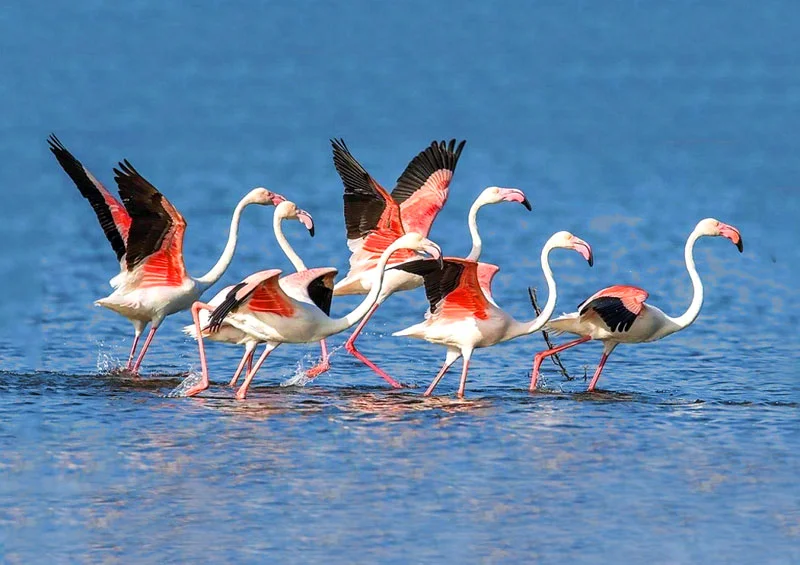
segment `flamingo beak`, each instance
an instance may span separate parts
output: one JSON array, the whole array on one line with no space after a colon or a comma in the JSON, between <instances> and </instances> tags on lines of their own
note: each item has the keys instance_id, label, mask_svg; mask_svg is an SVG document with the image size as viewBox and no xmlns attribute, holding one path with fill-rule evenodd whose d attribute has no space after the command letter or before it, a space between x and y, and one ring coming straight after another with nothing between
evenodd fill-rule
<instances>
[{"instance_id":1,"label":"flamingo beak","mask_svg":"<svg viewBox=\"0 0 800 565\"><path fill-rule=\"evenodd\" d=\"M276 206L285 201L287 201L285 197L277 193L272 193L272 196L271 201L274 206Z\"/></svg>"},{"instance_id":2,"label":"flamingo beak","mask_svg":"<svg viewBox=\"0 0 800 565\"><path fill-rule=\"evenodd\" d=\"M593 266L593 253L591 248L589 244L581 239L574 236L573 247L577 252L581 254L588 263L590 267Z\"/></svg>"},{"instance_id":3,"label":"flamingo beak","mask_svg":"<svg viewBox=\"0 0 800 565\"><path fill-rule=\"evenodd\" d=\"M532 211L532 206L525 195L523 191L516 189L508 188L510 189L502 189L501 193L503 201L514 202L518 202L522 204L528 211Z\"/></svg>"},{"instance_id":4,"label":"flamingo beak","mask_svg":"<svg viewBox=\"0 0 800 565\"><path fill-rule=\"evenodd\" d=\"M314 224L312 216L307 212L303 210L298 209L296 213L298 221L299 221L306 227L309 232L311 237L314 237L315 233Z\"/></svg>"},{"instance_id":5,"label":"flamingo beak","mask_svg":"<svg viewBox=\"0 0 800 565\"><path fill-rule=\"evenodd\" d=\"M422 245L422 250L436 260L439 266L440 270L443 269L444 265L442 254L440 247L436 244L428 240L427 242Z\"/></svg>"},{"instance_id":6,"label":"flamingo beak","mask_svg":"<svg viewBox=\"0 0 800 565\"><path fill-rule=\"evenodd\" d=\"M743 243L741 235L737 228L726 224L720 223L719 229L720 235L728 239L734 243L741 254L743 251Z\"/></svg>"}]
</instances>

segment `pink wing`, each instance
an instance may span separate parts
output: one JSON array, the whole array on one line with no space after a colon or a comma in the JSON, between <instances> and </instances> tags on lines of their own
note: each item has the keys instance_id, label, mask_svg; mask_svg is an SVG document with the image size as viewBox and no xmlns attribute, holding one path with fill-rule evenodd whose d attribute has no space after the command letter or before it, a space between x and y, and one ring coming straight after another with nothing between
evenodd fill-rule
<instances>
[{"instance_id":1,"label":"pink wing","mask_svg":"<svg viewBox=\"0 0 800 565\"><path fill-rule=\"evenodd\" d=\"M81 193L90 203L104 232L119 260L125 255L126 246L131 219L124 207L66 148L54 134L48 138L49 147L61 166L72 180Z\"/></svg>"},{"instance_id":2,"label":"pink wing","mask_svg":"<svg viewBox=\"0 0 800 565\"><path fill-rule=\"evenodd\" d=\"M456 139L451 139L448 145L445 141L438 142L434 141L431 145L412 160L399 178L391 196L399 205L405 232L416 232L427 237L433 222L447 200L449 193L449 186L465 142L461 141L456 147Z\"/></svg>"},{"instance_id":3,"label":"pink wing","mask_svg":"<svg viewBox=\"0 0 800 565\"><path fill-rule=\"evenodd\" d=\"M182 247L186 225L185 220L170 202L148 181L138 173L126 159L114 171L121 197L132 220L126 248L126 267L129 272L135 271L142 276L138 281L138 287L173 286L180 286L188 277L183 260Z\"/></svg>"},{"instance_id":4,"label":"pink wing","mask_svg":"<svg viewBox=\"0 0 800 565\"><path fill-rule=\"evenodd\" d=\"M410 261L394 267L396 269L423 276L426 295L429 302L429 319L447 318L452 319L461 319L468 318L487 319L490 304L479 284L477 273L477 263L466 259L445 257L441 268L437 260L425 259Z\"/></svg>"},{"instance_id":5,"label":"pink wing","mask_svg":"<svg viewBox=\"0 0 800 565\"><path fill-rule=\"evenodd\" d=\"M477 277L479 285L481 289L487 298L492 299L491 284L494 277L499 271L499 267L495 265L486 263L479 262L477 266Z\"/></svg>"},{"instance_id":6,"label":"pink wing","mask_svg":"<svg viewBox=\"0 0 800 565\"><path fill-rule=\"evenodd\" d=\"M644 308L644 304L649 295L645 290L637 287L622 285L617 285L601 290L582 303L578 308L579 316L584 317L597 314L612 332L625 332L629 330Z\"/></svg>"},{"instance_id":7,"label":"pink wing","mask_svg":"<svg viewBox=\"0 0 800 565\"><path fill-rule=\"evenodd\" d=\"M229 313L243 309L253 312L270 313L282 316L291 316L294 312L294 306L291 300L279 286L279 277L282 271L278 269L259 271L247 277L241 282L231 288L222 302L212 312L209 320L208 327L211 332L217 331Z\"/></svg>"}]
</instances>

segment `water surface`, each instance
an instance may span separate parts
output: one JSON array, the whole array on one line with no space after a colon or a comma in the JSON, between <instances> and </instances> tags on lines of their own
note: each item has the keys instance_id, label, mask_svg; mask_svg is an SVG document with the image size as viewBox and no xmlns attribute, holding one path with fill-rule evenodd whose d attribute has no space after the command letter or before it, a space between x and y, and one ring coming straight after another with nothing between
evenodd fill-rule
<instances>
[{"instance_id":1,"label":"water surface","mask_svg":"<svg viewBox=\"0 0 800 565\"><path fill-rule=\"evenodd\" d=\"M0 560L7 562L366 562L775 562L800 562L798 309L796 305L800 163L800 60L792 46L800 14L790 1L712 5L617 2L581 6L415 2L378 7L368 2L181 6L143 0L123 5L93 2L72 6L13 2L0 13L3 191L0 320ZM232 208L245 191L259 184L289 196L315 217L318 235L312 241L300 224L285 229L308 265L347 267L339 181L330 160L329 138L341 136L374 176L390 187L409 159L435 138L467 138L449 198L430 235L451 255L465 255L469 248L465 218L471 202L487 184L523 188L535 209L508 204L481 210L486 260L502 266L493 291L499 303L520 319L532 317L526 286L545 287L537 256L548 235L565 228L592 243L597 261L591 270L575 253L553 252L560 310L570 310L589 294L609 284L637 284L650 291L650 302L675 315L689 306L691 286L682 261L683 241L698 220L711 215L741 228L745 254L723 239L701 240L695 256L707 290L704 309L693 327L659 343L616 349L595 394L582 392L602 349L594 343L571 350L563 359L576 379L567 381L546 363L542 393L527 393L530 362L543 343L538 335L475 353L465 400L454 399L459 365L438 387L439 398L420 398L445 356L438 347L390 336L421 319L427 305L422 290L394 296L381 307L360 341L362 351L411 388L395 392L338 348L330 372L305 388L280 385L316 360L317 345L280 347L267 361L246 403L234 402L227 383L240 351L213 343L208 347L214 387L199 399L166 398L198 363L195 346L179 332L191 319L185 312L166 321L146 360L142 381L109 371L126 359L132 327L91 302L108 293L116 262L90 210L45 147L51 130L109 186L113 164L125 157L168 196L188 220L185 249L189 272L202 275L221 252ZM221 285L266 268L292 269L273 241L270 209L250 209L244 214L239 251ZM334 300L334 313L341 316L359 299Z\"/></svg>"}]
</instances>

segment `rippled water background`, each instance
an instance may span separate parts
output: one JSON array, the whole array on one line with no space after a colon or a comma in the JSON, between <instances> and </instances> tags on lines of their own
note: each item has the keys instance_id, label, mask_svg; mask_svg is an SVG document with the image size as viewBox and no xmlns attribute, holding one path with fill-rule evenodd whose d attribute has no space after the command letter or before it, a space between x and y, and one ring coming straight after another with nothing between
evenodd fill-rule
<instances>
[{"instance_id":1,"label":"rippled water background","mask_svg":"<svg viewBox=\"0 0 800 565\"><path fill-rule=\"evenodd\" d=\"M791 0L757 3L632 2L574 3L351 2L286 4L125 2L12 3L0 10L0 87L2 167L0 389L0 562L397 562L764 562L800 562L798 307L800 170L800 59L795 48L800 14ZM341 135L376 178L390 186L410 158L435 138L467 138L448 203L431 234L452 255L468 251L466 211L486 184L524 188L535 210L505 204L480 212L486 260L502 265L494 296L515 316L531 317L525 286L543 286L537 253L551 232L567 228L592 243L597 257L592 270L573 253L553 253L561 310L570 310L588 294L610 283L638 283L668 313L681 313L691 298L682 258L683 241L698 220L711 215L741 228L746 248L742 256L725 240L702 240L696 254L708 298L695 326L658 344L618 349L608 364L599 394L584 395L584 380L565 381L548 365L542 394L526 392L530 360L544 342L536 335L475 354L465 401L455 400L456 375L444 379L438 399L422 400L420 388L393 392L339 349L331 372L303 389L279 385L315 359L317 347L282 347L272 355L247 402L236 403L225 386L239 351L210 345L213 387L203 399L168 399L164 395L198 365L195 346L179 333L188 313L165 322L138 382L106 374L128 354L130 325L91 302L107 293L115 262L90 210L45 148L51 130L107 184L115 161L127 157L181 209L189 224L185 246L189 271L202 274L220 253L233 205L253 185L285 193L315 216L318 236L312 241L297 223L286 230L308 265L347 267L339 180L330 161L328 138ZM393 297L382 307L360 342L362 350L403 381L425 387L443 359L442 349L389 335L421 319L426 303L420 290ZM244 217L241 246L223 284L264 268L291 268L272 242L271 210L249 208ZM564 357L574 375L598 362L601 346L587 344ZM356 299L335 300L334 312L344 313Z\"/></svg>"}]
</instances>

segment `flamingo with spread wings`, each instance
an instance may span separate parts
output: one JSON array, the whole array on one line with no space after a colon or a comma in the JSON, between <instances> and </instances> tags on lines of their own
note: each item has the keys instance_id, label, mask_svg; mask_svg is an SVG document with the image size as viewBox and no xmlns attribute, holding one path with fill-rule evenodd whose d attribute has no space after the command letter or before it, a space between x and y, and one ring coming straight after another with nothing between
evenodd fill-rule
<instances>
[{"instance_id":1,"label":"flamingo with spread wings","mask_svg":"<svg viewBox=\"0 0 800 565\"><path fill-rule=\"evenodd\" d=\"M314 237L314 226L313 219L309 213L297 207L295 203L287 200L277 205L273 217L273 228L277 241L297 272L288 275L279 279L279 283L284 291L297 300L304 300L307 296L326 316L330 314L332 294L332 277L320 277L308 274L308 269L286 239L281 224L284 219L299 220ZM254 353L261 341L223 321L213 333L209 328L210 312L223 303L234 286L230 285L218 292L208 303L199 305L209 307L199 309L198 315L204 339L238 345L244 345L245 351L228 386L235 386L242 371L247 365L247 371L251 371ZM307 377L313 378L329 369L328 353L325 340L321 340L322 358L319 364L307 371ZM184 327L184 332L197 339L197 327L194 323ZM195 392L190 387L184 394L191 396Z\"/></svg>"},{"instance_id":2,"label":"flamingo with spread wings","mask_svg":"<svg viewBox=\"0 0 800 565\"><path fill-rule=\"evenodd\" d=\"M645 303L648 293L641 288L623 285L612 286L599 291L580 304L577 312L565 314L548 322L548 328L558 332L572 333L581 337L575 340L535 354L530 386L531 392L536 389L541 363L547 357L593 339L604 342L604 349L599 363L587 390L594 390L607 359L616 346L622 343L639 343L656 341L686 328L696 320L703 303L703 286L694 262L693 251L696 241L702 236L722 236L734 243L740 252L744 251L740 232L736 228L712 218L707 218L699 222L688 238L685 247L685 262L693 287L693 299L687 311L675 319L654 306Z\"/></svg>"},{"instance_id":3,"label":"flamingo with spread wings","mask_svg":"<svg viewBox=\"0 0 800 565\"><path fill-rule=\"evenodd\" d=\"M185 270L182 250L186 221L170 202L150 183L139 174L127 160L122 161L114 170L121 201L116 199L65 147L55 136L51 135L48 140L50 150L84 197L89 201L120 265L120 273L110 280L110 284L115 290L108 297L97 300L95 304L108 308L129 319L133 324L135 333L126 368L136 374L159 326L166 316L188 309L195 300L224 274L232 259L236 246L239 221L243 209L250 204L274 205L284 200L282 196L261 188L254 188L239 202L234 210L227 242L221 257L208 273L198 278L191 278ZM134 356L141 334L149 323L151 328L135 362Z\"/></svg>"},{"instance_id":4,"label":"flamingo with spread wings","mask_svg":"<svg viewBox=\"0 0 800 565\"><path fill-rule=\"evenodd\" d=\"M580 253L592 266L593 258L589 244L568 232L557 232L547 241L541 253L541 263L548 287L548 300L540 315L528 322L519 322L495 304L491 296L491 280L498 270L496 266L459 258L444 258L444 269L438 269L430 261L420 260L407 262L393 268L424 276L425 292L431 306L424 321L392 334L396 336L407 336L446 346L447 350L445 361L440 370L424 394L429 397L454 361L463 356L463 366L457 396L463 398L470 359L475 349L487 347L538 331L543 327L555 309L557 294L556 284L549 263L549 253L556 248L572 249Z\"/></svg>"},{"instance_id":5,"label":"flamingo with spread wings","mask_svg":"<svg viewBox=\"0 0 800 565\"><path fill-rule=\"evenodd\" d=\"M385 270L392 254L399 252L426 253L437 259L441 259L441 251L437 245L415 232L400 237L385 249L373 274L375 278L370 292L356 308L344 317L332 319L320 308L312 295L316 288L323 287L329 301L333 288L333 279L337 272L334 268L310 269L296 273L290 290L279 282L280 270L274 269L253 274L231 289L222 303L214 309L197 301L191 308L196 328L202 371L201 381L185 394L190 397L209 387L209 379L202 336L217 331L224 323L249 335L256 341L266 343L265 349L246 377L235 397L240 400L245 398L251 381L269 354L282 343L306 343L323 340L352 326L368 312L378 297ZM201 327L199 315L200 309L213 310L206 328Z\"/></svg>"},{"instance_id":6,"label":"flamingo with spread wings","mask_svg":"<svg viewBox=\"0 0 800 565\"><path fill-rule=\"evenodd\" d=\"M371 273L382 250L407 231L416 230L427 235L434 219L446 201L449 193L449 185L465 142L434 142L412 160L398 180L396 188L389 194L363 167L352 155L342 140L332 140L334 163L344 185L344 205L348 242L351 253L349 274L335 286L334 295L363 294L370 289ZM417 288L423 284L422 276L403 271L389 270L381 294L373 307L357 327L345 344L345 349L369 367L396 389L400 384L357 350L355 341L379 305L395 292ZM468 222L473 245L468 257L477 260L482 250L482 243L477 230L477 213L482 206L506 201L521 203L530 211L530 205L521 190L511 188L489 187L474 201L469 213ZM408 254L398 254L391 259L394 265L414 258Z\"/></svg>"}]
</instances>

